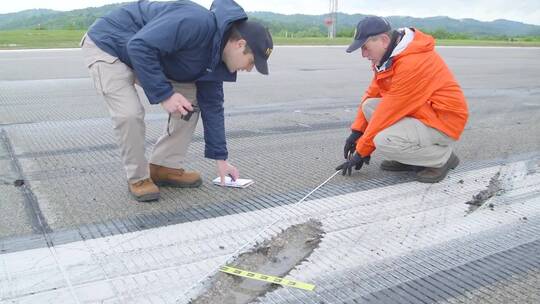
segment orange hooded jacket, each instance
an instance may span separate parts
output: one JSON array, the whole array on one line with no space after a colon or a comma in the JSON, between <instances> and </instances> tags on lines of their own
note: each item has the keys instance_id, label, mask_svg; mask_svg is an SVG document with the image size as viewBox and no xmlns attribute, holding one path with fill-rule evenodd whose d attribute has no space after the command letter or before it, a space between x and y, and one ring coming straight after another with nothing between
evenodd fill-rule
<instances>
[{"instance_id":1,"label":"orange hooded jacket","mask_svg":"<svg viewBox=\"0 0 540 304\"><path fill-rule=\"evenodd\" d=\"M463 92L443 60L434 50L435 40L430 36L416 29L412 29L414 33L414 38L402 52L392 58L392 66L381 72L376 71L373 80L362 98L361 103L370 98L382 98L368 123L362 111L362 104L359 108L357 116L350 128L364 133L357 142L356 151L362 156L370 156L376 147L373 142L374 137L381 131L394 124L405 117L413 117L457 140L463 131L468 117L468 110Z\"/></svg>"}]
</instances>

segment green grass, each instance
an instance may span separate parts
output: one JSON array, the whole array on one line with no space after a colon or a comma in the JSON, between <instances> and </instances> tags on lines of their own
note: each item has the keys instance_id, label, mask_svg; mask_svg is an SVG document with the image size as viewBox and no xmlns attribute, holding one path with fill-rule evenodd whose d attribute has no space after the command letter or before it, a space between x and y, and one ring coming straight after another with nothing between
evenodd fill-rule
<instances>
[{"instance_id":1,"label":"green grass","mask_svg":"<svg viewBox=\"0 0 540 304\"><path fill-rule=\"evenodd\" d=\"M12 31L0 31L0 49L20 49L43 48L66 48L77 47L85 31L81 30L14 30Z\"/></svg>"},{"instance_id":2,"label":"green grass","mask_svg":"<svg viewBox=\"0 0 540 304\"><path fill-rule=\"evenodd\" d=\"M500 40L486 40L472 39L464 40L442 39L437 39L436 45L447 46L517 46L536 46L536 47L540 46L540 40L532 41L518 40L514 41ZM347 45L352 42L352 38L342 37L338 37L334 39L330 39L322 37L291 38L278 37L274 37L274 43L277 45Z\"/></svg>"},{"instance_id":3,"label":"green grass","mask_svg":"<svg viewBox=\"0 0 540 304\"><path fill-rule=\"evenodd\" d=\"M19 49L42 48L67 48L78 47L79 42L85 31L83 30L15 30L11 31L0 31L0 49ZM441 39L437 40L437 45L464 46L540 46L540 39L536 39L532 41L526 41L518 38L517 41L491 40L477 40L473 39L467 40L447 40ZM339 37L335 39L330 39L323 37L314 37L296 38L274 37L274 43L277 45L347 45L351 42L351 38L345 37Z\"/></svg>"},{"instance_id":4,"label":"green grass","mask_svg":"<svg viewBox=\"0 0 540 304\"><path fill-rule=\"evenodd\" d=\"M530 41L518 40L514 41L500 40L483 40L477 39L459 40L437 39L437 45L452 46L503 46L526 47L536 47L540 46L540 41Z\"/></svg>"},{"instance_id":5,"label":"green grass","mask_svg":"<svg viewBox=\"0 0 540 304\"><path fill-rule=\"evenodd\" d=\"M352 39L347 37L338 37L334 39L329 39L325 37L313 37L293 38L277 37L273 37L274 44L279 45L347 45L351 43Z\"/></svg>"}]
</instances>

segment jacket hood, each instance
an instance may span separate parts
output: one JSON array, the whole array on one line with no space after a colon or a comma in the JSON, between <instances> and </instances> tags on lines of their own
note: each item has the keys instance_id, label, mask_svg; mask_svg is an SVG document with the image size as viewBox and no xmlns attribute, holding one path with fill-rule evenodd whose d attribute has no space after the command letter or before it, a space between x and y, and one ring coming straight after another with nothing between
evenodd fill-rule
<instances>
[{"instance_id":1,"label":"jacket hood","mask_svg":"<svg viewBox=\"0 0 540 304\"><path fill-rule=\"evenodd\" d=\"M214 14L217 28L217 32L215 36L214 35L213 48L214 52L213 53L212 67L216 67L221 59L221 47L225 33L229 28L232 23L238 21L243 20L247 20L248 17L242 7L232 0L215 0L210 7L210 11Z\"/></svg>"},{"instance_id":2,"label":"jacket hood","mask_svg":"<svg viewBox=\"0 0 540 304\"><path fill-rule=\"evenodd\" d=\"M408 45L398 56L404 56L410 54L429 52L434 50L435 42L433 37L424 33L417 29L412 29L414 32L414 38Z\"/></svg>"}]
</instances>

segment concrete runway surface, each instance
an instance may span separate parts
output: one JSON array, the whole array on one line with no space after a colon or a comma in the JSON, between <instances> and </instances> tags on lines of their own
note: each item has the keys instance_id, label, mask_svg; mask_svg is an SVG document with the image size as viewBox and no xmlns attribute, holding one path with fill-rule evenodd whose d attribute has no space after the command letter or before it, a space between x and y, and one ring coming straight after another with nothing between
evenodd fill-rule
<instances>
[{"instance_id":1,"label":"concrete runway surface","mask_svg":"<svg viewBox=\"0 0 540 304\"><path fill-rule=\"evenodd\" d=\"M343 47L276 47L270 62L270 76L253 73L239 74L238 82L225 86L227 135L230 161L240 169L241 177L255 179L255 184L244 190L214 187L215 163L203 158L202 123L198 127L184 167L200 171L205 183L198 189L163 188L160 202L140 204L130 199L109 116L101 98L96 94L79 50L0 51L0 303L185 303L199 301L224 278L216 271L224 264L240 263L239 254L261 254L261 244L276 244L284 230L316 219L323 232L315 248L285 273L292 278L316 285L315 291L263 286L264 293L253 293L261 303L540 303L540 71L540 48L443 47L438 49L460 83L469 102L470 118L461 140L454 146L462 164L441 183L432 185L416 183L412 174L382 172L378 167L382 160L375 152L371 164L347 179L339 174L301 203L302 198L334 173L333 168L341 162L342 146L360 98L372 76L368 62L357 53L346 54ZM147 152L166 126L166 116L161 107L146 105ZM271 264L282 258L277 250L266 265L240 265L272 274ZM466 203L478 194L486 196L486 203L473 212ZM220 303L245 303L246 296L234 292ZM240 290L250 287L246 281L237 280ZM284 242L283 247L301 245Z\"/></svg>"}]
</instances>

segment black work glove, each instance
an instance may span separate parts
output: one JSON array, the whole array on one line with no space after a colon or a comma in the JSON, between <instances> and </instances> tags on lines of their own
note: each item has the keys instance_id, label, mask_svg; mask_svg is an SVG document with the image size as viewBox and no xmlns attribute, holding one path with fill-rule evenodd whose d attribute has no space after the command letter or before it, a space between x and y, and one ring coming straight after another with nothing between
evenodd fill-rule
<instances>
[{"instance_id":1,"label":"black work glove","mask_svg":"<svg viewBox=\"0 0 540 304\"><path fill-rule=\"evenodd\" d=\"M370 160L370 156L364 157L355 152L354 153L354 154L345 162L337 167L336 168L335 170L342 170L342 175L346 175L347 173L350 177L351 175L353 166L356 170L360 170L364 164L369 165Z\"/></svg>"},{"instance_id":2,"label":"black work glove","mask_svg":"<svg viewBox=\"0 0 540 304\"><path fill-rule=\"evenodd\" d=\"M344 158L347 159L356 151L356 144L357 140L364 134L362 132L354 130L352 130L350 135L349 136L346 140L344 147Z\"/></svg>"}]
</instances>

